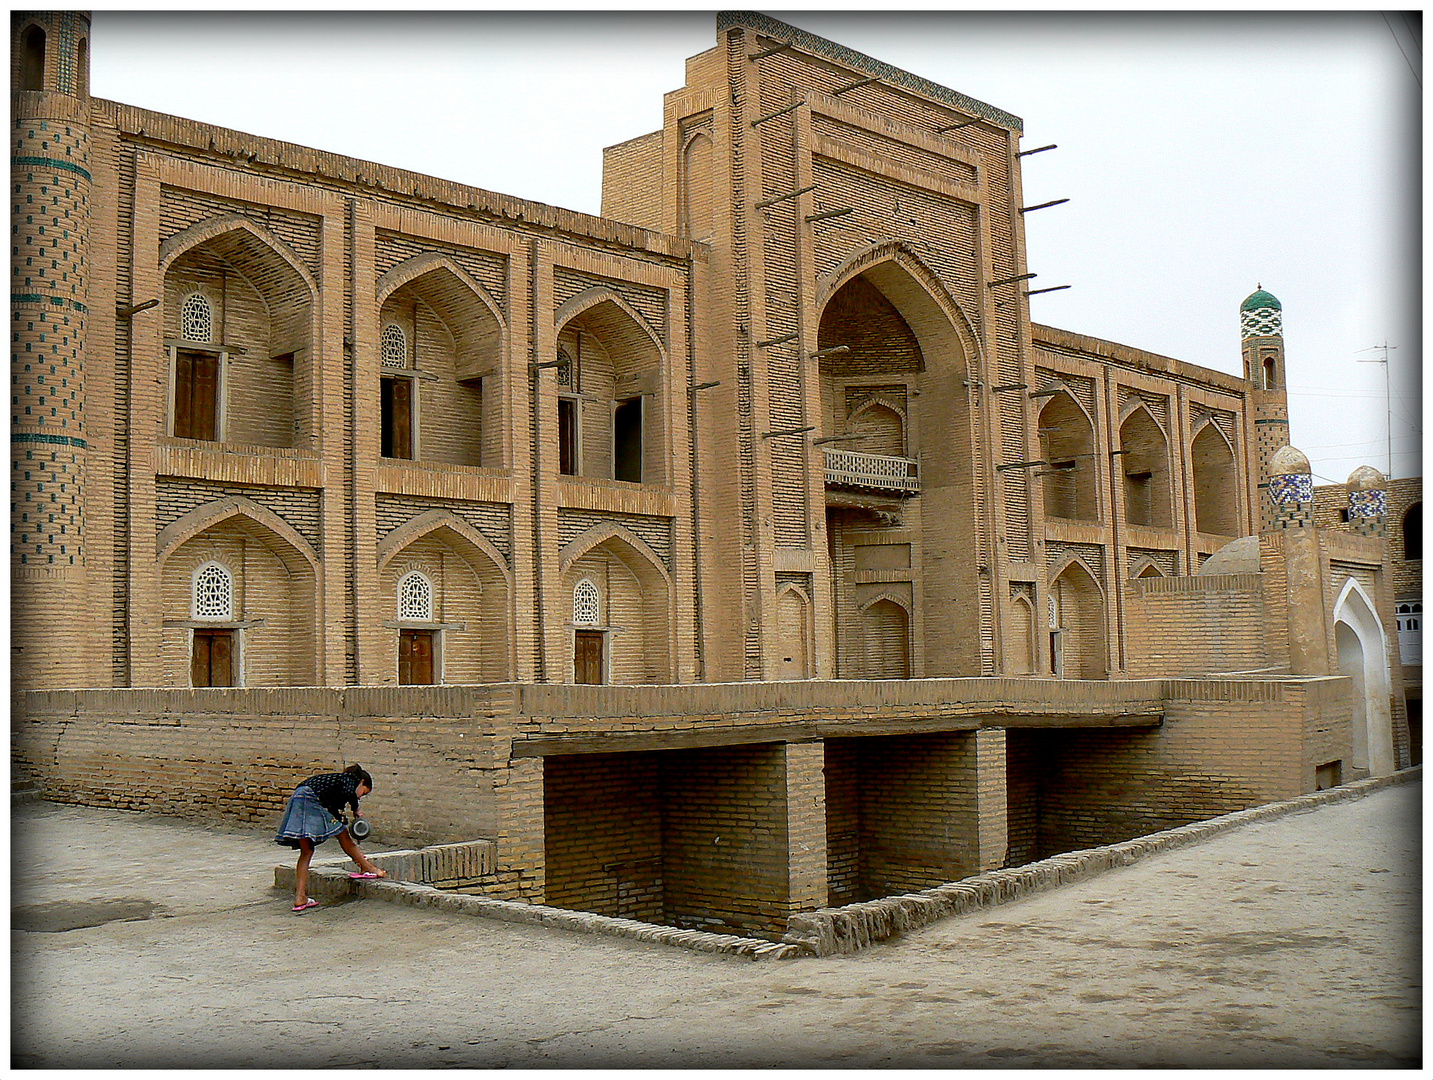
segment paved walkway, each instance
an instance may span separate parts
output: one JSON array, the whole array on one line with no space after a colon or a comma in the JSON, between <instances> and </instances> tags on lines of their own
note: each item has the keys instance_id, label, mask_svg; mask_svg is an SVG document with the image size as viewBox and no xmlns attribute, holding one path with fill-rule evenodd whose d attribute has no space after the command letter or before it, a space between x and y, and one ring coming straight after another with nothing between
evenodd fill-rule
<instances>
[{"instance_id":1,"label":"paved walkway","mask_svg":"<svg viewBox=\"0 0 1433 1080\"><path fill-rule=\"evenodd\" d=\"M263 835L129 813L34 803L13 812L12 1064L45 1067L920 1067L1414 1067L1421 1062L1420 782L1262 824L973 916L949 920L855 956L757 963L638 943L432 913L370 900L348 902L295 917L269 883L282 851Z\"/></svg>"}]
</instances>

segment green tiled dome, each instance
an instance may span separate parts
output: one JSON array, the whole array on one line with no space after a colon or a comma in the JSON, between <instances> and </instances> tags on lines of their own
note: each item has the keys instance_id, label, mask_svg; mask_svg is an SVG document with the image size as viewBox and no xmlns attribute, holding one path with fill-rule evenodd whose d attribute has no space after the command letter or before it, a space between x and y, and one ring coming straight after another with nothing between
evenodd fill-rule
<instances>
[{"instance_id":1,"label":"green tiled dome","mask_svg":"<svg viewBox=\"0 0 1433 1080\"><path fill-rule=\"evenodd\" d=\"M1268 309L1281 310L1282 305L1277 298L1260 287L1241 303L1240 312Z\"/></svg>"}]
</instances>

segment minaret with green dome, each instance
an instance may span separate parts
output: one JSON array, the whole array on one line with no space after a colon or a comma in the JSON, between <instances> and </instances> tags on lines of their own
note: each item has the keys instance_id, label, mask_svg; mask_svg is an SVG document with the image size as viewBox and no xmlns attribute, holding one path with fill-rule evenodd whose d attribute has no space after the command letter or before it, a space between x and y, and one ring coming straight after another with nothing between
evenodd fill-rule
<instances>
[{"instance_id":1,"label":"minaret with green dome","mask_svg":"<svg viewBox=\"0 0 1433 1080\"><path fill-rule=\"evenodd\" d=\"M1252 384L1251 403L1254 411L1256 467L1255 475L1259 477L1260 530L1265 532L1274 525L1276 508L1267 491L1267 470L1271 460L1290 440L1284 346L1282 334L1282 306L1279 300L1260 286L1240 304L1240 332L1245 378Z\"/></svg>"}]
</instances>

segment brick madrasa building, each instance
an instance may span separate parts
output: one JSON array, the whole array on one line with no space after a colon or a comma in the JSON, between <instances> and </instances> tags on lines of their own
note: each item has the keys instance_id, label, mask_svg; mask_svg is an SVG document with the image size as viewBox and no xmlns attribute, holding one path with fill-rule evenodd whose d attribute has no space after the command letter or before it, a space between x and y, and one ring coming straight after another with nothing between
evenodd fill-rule
<instances>
[{"instance_id":1,"label":"brick madrasa building","mask_svg":"<svg viewBox=\"0 0 1433 1080\"><path fill-rule=\"evenodd\" d=\"M297 779L356 760L378 777L371 810L385 839L490 842L491 862L466 886L503 896L666 923L779 936L790 914L911 890L1399 769L1410 757L1384 545L1384 482L1361 471L1349 493L1350 527L1318 528L1307 460L1289 445L1280 302L1261 289L1242 303L1243 378L1029 321L1019 118L759 14L718 15L715 47L687 61L687 85L666 96L663 128L607 150L600 218L90 97L86 14L12 13L12 644L14 776L57 800L270 823Z\"/></svg>"}]
</instances>

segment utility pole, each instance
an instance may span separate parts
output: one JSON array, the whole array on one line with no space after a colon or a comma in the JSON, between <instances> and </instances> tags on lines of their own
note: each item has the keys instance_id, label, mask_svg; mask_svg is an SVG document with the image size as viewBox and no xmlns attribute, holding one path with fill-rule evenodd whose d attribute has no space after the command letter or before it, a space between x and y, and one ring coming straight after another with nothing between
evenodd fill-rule
<instances>
[{"instance_id":1,"label":"utility pole","mask_svg":"<svg viewBox=\"0 0 1433 1080\"><path fill-rule=\"evenodd\" d=\"M1387 480L1391 482L1393 478L1391 406L1391 389L1389 355L1390 350L1397 347L1388 344L1386 340L1383 344L1370 347L1358 352L1382 351L1382 357L1356 361L1362 363L1380 363L1384 365L1385 383L1386 424L1387 436L1387 457L1388 467L1385 475Z\"/></svg>"}]
</instances>

